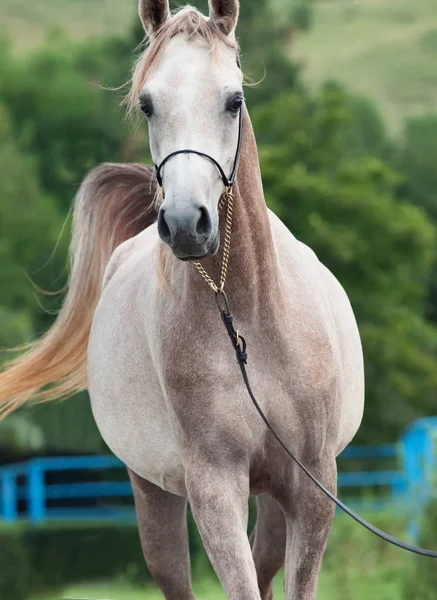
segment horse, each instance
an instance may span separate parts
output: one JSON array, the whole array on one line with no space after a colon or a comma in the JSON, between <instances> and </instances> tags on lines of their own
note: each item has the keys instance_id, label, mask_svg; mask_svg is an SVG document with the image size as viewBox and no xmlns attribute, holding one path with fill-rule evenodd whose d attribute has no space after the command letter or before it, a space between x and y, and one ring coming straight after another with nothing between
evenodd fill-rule
<instances>
[{"instance_id":1,"label":"horse","mask_svg":"<svg viewBox=\"0 0 437 600\"><path fill-rule=\"evenodd\" d=\"M186 522L188 502L208 556L229 600L272 600L272 578L285 563L285 593L287 600L315 599L320 568L335 508L283 452L250 403L210 288L220 295L225 289L236 321L246 337L250 353L247 368L262 409L284 441L333 494L336 490L336 457L356 434L362 418L364 401L363 362L359 332L348 297L338 281L307 246L297 240L265 203L255 137L245 103L235 32L239 14L238 0L210 0L208 17L188 6L171 15L167 0L139 0L139 14L150 42L136 63L127 100L129 111L139 107L148 121L150 147L161 189L152 168L138 164L103 164L87 175L75 199L69 287L62 309L49 331L9 364L0 375L0 403L3 416L32 398L47 401L88 389L95 420L106 444L127 466L133 488L141 545L150 571L167 600L193 600ZM257 518L253 533L247 534L249 495L256 496ZM227 248L226 273L222 273L220 257ZM235 183L227 177L234 169Z\"/></svg>"}]
</instances>

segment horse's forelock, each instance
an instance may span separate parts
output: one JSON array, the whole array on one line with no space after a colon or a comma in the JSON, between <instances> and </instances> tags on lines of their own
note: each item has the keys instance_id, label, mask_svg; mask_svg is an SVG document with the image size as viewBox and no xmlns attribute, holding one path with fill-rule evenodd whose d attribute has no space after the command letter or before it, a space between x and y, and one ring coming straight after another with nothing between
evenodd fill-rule
<instances>
[{"instance_id":1,"label":"horse's forelock","mask_svg":"<svg viewBox=\"0 0 437 600\"><path fill-rule=\"evenodd\" d=\"M187 40L198 38L204 39L213 53L220 42L228 47L238 49L236 41L223 34L213 21L207 19L195 8L188 6L179 11L164 23L154 38L145 41L150 43L136 62L132 77L130 90L125 99L128 114L132 114L137 106L141 90L149 74L157 64L168 44L175 36L181 34L185 35Z\"/></svg>"}]
</instances>

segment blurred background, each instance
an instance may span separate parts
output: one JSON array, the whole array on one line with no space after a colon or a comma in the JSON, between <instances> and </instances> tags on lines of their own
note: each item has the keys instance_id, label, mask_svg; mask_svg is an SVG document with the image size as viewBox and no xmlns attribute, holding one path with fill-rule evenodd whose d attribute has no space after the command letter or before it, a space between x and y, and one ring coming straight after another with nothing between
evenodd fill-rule
<instances>
[{"instance_id":1,"label":"blurred background","mask_svg":"<svg viewBox=\"0 0 437 600\"><path fill-rule=\"evenodd\" d=\"M339 460L341 496L351 499L372 520L392 533L437 549L437 503L435 496L437 409L437 8L433 0L242 0L238 32L244 69L250 81L263 81L244 90L256 133L267 201L296 236L310 245L345 287L357 316L364 348L366 371L366 408L363 423L351 449ZM137 0L0 0L0 348L24 344L47 329L62 301L62 294L42 295L40 289L56 293L66 284L71 202L86 171L103 161L149 161L146 126L126 122L120 103L143 33L136 15ZM27 408L0 423L0 597L9 600L53 600L60 597L129 600L162 598L151 582L142 558L131 506L130 489L120 465L110 457L93 422L86 393L65 402ZM319 600L380 599L435 600L437 569L430 559L418 559L385 545L338 514L329 541L320 583ZM198 599L210 600L223 598L190 518L193 570ZM283 598L281 577L277 577L277 598ZM9 355L0 349L0 362ZM205 1L195 5L205 11Z\"/></svg>"}]
</instances>

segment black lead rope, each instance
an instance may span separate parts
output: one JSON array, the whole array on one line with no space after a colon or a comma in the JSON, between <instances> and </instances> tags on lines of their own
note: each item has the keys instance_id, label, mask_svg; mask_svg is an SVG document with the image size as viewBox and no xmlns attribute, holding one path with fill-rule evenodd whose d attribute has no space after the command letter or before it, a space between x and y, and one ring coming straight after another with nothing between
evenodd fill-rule
<instances>
[{"instance_id":1,"label":"black lead rope","mask_svg":"<svg viewBox=\"0 0 437 600\"><path fill-rule=\"evenodd\" d=\"M388 534L376 527L356 513L329 491L303 464L287 447L268 420L258 403L251 388L247 373L246 366L247 362L246 341L235 329L233 323L233 316L230 310L228 299L225 293L222 291L216 294L216 301L221 314L222 319L232 343L243 378L247 390L253 404L267 427L284 450L326 496L347 514L368 530L382 539L393 545L413 553L433 558L437 558L437 552L432 550L424 549L400 540ZM221 305L220 296L224 303L224 307Z\"/></svg>"}]
</instances>

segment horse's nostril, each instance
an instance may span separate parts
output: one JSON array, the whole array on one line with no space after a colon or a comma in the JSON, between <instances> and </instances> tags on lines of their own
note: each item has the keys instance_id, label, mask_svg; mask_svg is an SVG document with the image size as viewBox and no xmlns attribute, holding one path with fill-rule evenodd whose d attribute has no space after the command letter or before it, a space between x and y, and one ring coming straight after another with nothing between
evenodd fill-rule
<instances>
[{"instance_id":1,"label":"horse's nostril","mask_svg":"<svg viewBox=\"0 0 437 600\"><path fill-rule=\"evenodd\" d=\"M196 225L196 233L199 235L204 235L209 236L210 232L211 234L212 226L211 219L208 211L204 206L199 208L200 215L199 219Z\"/></svg>"},{"instance_id":2,"label":"horse's nostril","mask_svg":"<svg viewBox=\"0 0 437 600\"><path fill-rule=\"evenodd\" d=\"M169 228L165 219L165 211L161 208L158 215L158 223L157 221L158 232L162 240L166 242L170 242L171 238L171 233Z\"/></svg>"}]
</instances>

